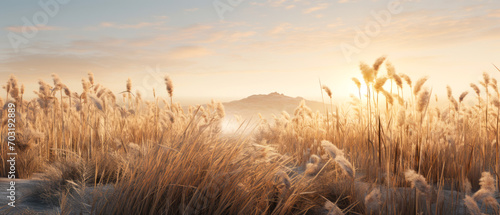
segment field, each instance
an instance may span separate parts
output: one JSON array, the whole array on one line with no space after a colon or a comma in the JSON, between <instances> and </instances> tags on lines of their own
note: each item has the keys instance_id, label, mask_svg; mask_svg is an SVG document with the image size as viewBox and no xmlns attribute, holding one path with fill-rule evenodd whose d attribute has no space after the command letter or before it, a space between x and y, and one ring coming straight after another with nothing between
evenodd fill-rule
<instances>
[{"instance_id":1,"label":"field","mask_svg":"<svg viewBox=\"0 0 500 215\"><path fill-rule=\"evenodd\" d=\"M255 127L243 120L233 134L222 134L222 122L226 114L222 104L214 101L205 105L185 107L175 101L174 80L166 76L164 89L169 93L169 98L160 98L152 91L153 100L142 99L142 95L134 91L133 79L124 84L123 92L113 92L98 83L90 72L82 81L82 87L67 87L55 73L51 84L40 80L36 98L23 99L25 87L12 74L4 87L6 91L0 103L3 108L1 130L2 140L7 140L11 105L15 104L15 148L17 152L16 178L29 179L41 173L36 185L21 201L36 201L55 208L51 213L62 214L331 214L500 214L498 189L500 176L499 145L500 94L494 74L484 73L481 83L470 83L471 91L458 94L448 87L446 106L439 106L432 89L426 86L427 77L414 79L396 71L395 67L382 56L372 64L360 63L359 71L352 80L359 90L359 94L351 96L351 102L338 105L334 95L327 86L321 86L324 103L323 110L314 112L304 103L299 104L293 113L283 112L272 119L261 118ZM1 177L6 177L9 171L7 143L1 145ZM2 212L36 214L35 208L11 209L3 207ZM465 98L474 101L471 105L464 103Z\"/></svg>"}]
</instances>

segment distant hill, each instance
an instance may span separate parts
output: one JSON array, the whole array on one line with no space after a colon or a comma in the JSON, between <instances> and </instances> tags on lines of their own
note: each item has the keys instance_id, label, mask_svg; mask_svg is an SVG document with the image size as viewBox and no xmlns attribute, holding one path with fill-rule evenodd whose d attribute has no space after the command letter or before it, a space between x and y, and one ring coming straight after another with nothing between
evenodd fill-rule
<instances>
[{"instance_id":1,"label":"distant hill","mask_svg":"<svg viewBox=\"0 0 500 215\"><path fill-rule=\"evenodd\" d=\"M305 100L307 106L311 108L314 111L318 110L322 112L324 111L323 103L314 101L306 100L301 97L291 97L275 92L266 95L262 94L256 95L252 95L246 98L239 100L223 103L226 111L226 116L231 117L235 115L238 115L244 118L249 118L258 119L258 113L261 113L265 118L270 119L273 114L279 116L282 111L286 111L292 116L295 109L299 105L302 100Z\"/></svg>"}]
</instances>

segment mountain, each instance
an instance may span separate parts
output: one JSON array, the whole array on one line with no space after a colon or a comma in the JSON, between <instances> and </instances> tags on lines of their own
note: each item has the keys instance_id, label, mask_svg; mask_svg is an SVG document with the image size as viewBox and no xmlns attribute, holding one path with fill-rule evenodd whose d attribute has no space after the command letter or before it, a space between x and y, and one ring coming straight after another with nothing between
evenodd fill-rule
<instances>
[{"instance_id":1,"label":"mountain","mask_svg":"<svg viewBox=\"0 0 500 215\"><path fill-rule=\"evenodd\" d=\"M266 95L262 94L256 95L252 95L246 98L239 100L223 103L226 111L226 116L231 117L235 115L240 116L247 119L251 118L256 119L258 118L258 113L261 113L266 119L271 119L272 114L279 116L282 111L286 111L292 116L295 109L299 105L302 100L305 100L307 106L311 108L314 111L318 110L320 111L324 111L323 103L314 101L307 100L301 97L291 97L275 92Z\"/></svg>"}]
</instances>

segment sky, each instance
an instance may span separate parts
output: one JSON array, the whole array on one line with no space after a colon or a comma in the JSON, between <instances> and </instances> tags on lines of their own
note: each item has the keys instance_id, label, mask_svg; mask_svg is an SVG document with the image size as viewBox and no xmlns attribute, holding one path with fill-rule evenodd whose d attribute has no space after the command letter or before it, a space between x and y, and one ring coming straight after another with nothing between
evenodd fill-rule
<instances>
[{"instance_id":1,"label":"sky","mask_svg":"<svg viewBox=\"0 0 500 215\"><path fill-rule=\"evenodd\" d=\"M112 1L41 0L35 1L5 0L0 3L0 72L5 82L12 73L25 85L29 96L38 88L38 79L51 83L51 73L57 73L64 83L75 91L81 91L81 79L86 78L88 72L94 73L96 81L117 93L124 90L128 78L132 79L134 93L137 89L145 97L151 97L153 87L159 96L167 96L163 77L168 74L174 82L174 97L182 102L211 98L224 101L246 97L253 94L265 94L276 92L312 99L321 99L319 80L333 91L334 98L345 98L358 92L351 77L363 78L359 69L360 61L370 64L384 54L395 67L397 73L405 73L415 81L420 77L429 76L427 84L437 94L446 95L446 85L450 85L456 97L464 90L472 91L468 84L478 82L485 71L498 79L500 74L491 64L500 65L500 0L327 0L245 0L135 1L130 0ZM380 73L385 74L384 66Z\"/></svg>"}]
</instances>

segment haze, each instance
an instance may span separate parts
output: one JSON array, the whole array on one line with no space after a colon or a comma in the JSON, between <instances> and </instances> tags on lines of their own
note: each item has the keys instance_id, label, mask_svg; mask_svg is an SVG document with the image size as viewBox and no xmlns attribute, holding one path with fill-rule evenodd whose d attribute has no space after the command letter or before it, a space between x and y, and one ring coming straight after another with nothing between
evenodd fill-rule
<instances>
[{"instance_id":1,"label":"haze","mask_svg":"<svg viewBox=\"0 0 500 215\"><path fill-rule=\"evenodd\" d=\"M147 3L135 1L70 1L66 4L61 4L54 16L48 16L48 23L37 27L37 34L18 46L11 42L13 34L22 36L26 18L32 23L34 15L43 10L38 1L22 1L8 0L0 10L0 70L6 82L9 73L14 73L30 92L38 88L37 82L39 77L51 83L50 73L57 73L71 89L81 85L81 78L87 77L87 72L93 72L97 81L115 92L124 91L126 80L130 77L134 82L134 90L142 90L145 97L150 97L154 87L159 95L166 96L162 78L167 73L174 79L176 99L189 100L215 98L223 101L255 94L265 94L276 91L291 96L300 96L310 99L320 99L318 79L331 88L336 98L346 98L352 93L357 93L357 87L351 82L352 77L362 78L359 68L360 60L370 64L380 55L387 55L398 71L414 77L429 76L429 86L436 86L434 92L445 95L446 90L443 84L449 84L456 94L468 89L468 84L479 79L484 71L489 72L494 77L500 77L492 65L500 65L498 54L500 47L500 2L491 0L455 1L434 1L426 0L401 2L398 13L391 13L390 20L379 28L376 35L369 36L369 42L361 47L355 45L358 28L364 31L365 27L377 21L372 13L380 14L388 9L390 1L372 0L307 1L303 0L245 1L231 5L225 1L156 1ZM341 48L344 43L356 47L356 53L347 54Z\"/></svg>"}]
</instances>

